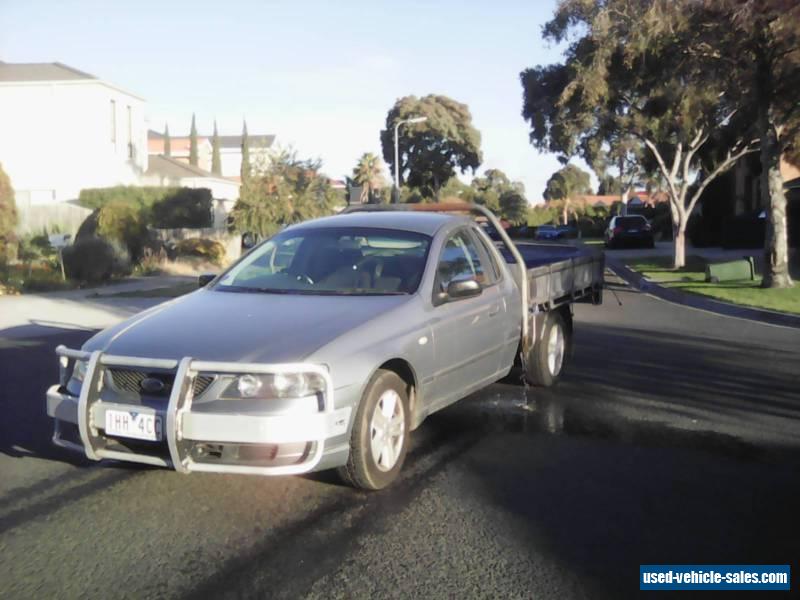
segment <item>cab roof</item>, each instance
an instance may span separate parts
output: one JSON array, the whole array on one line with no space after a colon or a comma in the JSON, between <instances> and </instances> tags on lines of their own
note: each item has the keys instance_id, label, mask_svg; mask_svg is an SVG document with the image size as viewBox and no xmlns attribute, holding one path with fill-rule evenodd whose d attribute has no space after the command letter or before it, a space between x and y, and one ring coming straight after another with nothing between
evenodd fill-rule
<instances>
[{"instance_id":1,"label":"cab roof","mask_svg":"<svg viewBox=\"0 0 800 600\"><path fill-rule=\"evenodd\" d=\"M448 224L457 223L467 223L471 221L469 217L444 213L426 212L415 212L407 210L384 210L375 212L356 212L331 216L309 221L293 226L292 229L311 228L354 227L377 228L407 231L433 236L439 229Z\"/></svg>"}]
</instances>

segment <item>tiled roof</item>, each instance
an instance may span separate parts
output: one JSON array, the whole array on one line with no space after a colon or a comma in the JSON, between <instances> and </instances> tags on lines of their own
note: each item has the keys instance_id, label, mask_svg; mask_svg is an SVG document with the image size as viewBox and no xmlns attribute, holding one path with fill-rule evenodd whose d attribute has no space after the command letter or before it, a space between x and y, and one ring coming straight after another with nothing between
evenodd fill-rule
<instances>
[{"instance_id":1,"label":"tiled roof","mask_svg":"<svg viewBox=\"0 0 800 600\"><path fill-rule=\"evenodd\" d=\"M179 178L190 177L211 177L218 178L220 177L198 167L193 166L170 157L159 155L151 155L148 160L148 168L145 174Z\"/></svg>"},{"instance_id":2,"label":"tiled roof","mask_svg":"<svg viewBox=\"0 0 800 600\"><path fill-rule=\"evenodd\" d=\"M267 148L271 147L275 139L275 135L269 134L263 135L248 135L248 140L250 148L257 147ZM222 148L237 148L241 147L242 141L242 135L219 135L221 149Z\"/></svg>"},{"instance_id":3,"label":"tiled roof","mask_svg":"<svg viewBox=\"0 0 800 600\"><path fill-rule=\"evenodd\" d=\"M96 80L95 76L57 62L51 63L6 63L0 61L0 82L21 82L44 81L89 80Z\"/></svg>"}]
</instances>

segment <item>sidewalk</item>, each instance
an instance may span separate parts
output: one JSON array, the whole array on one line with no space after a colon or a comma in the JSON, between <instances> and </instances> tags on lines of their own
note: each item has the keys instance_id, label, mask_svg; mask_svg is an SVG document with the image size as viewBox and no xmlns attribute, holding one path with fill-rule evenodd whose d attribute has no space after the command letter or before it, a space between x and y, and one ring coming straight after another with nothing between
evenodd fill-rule
<instances>
[{"instance_id":1,"label":"sidewalk","mask_svg":"<svg viewBox=\"0 0 800 600\"><path fill-rule=\"evenodd\" d=\"M606 265L615 273L634 288L666 301L697 309L724 315L778 326L796 328L800 329L800 316L796 315L751 307L725 302L700 295L690 293L656 284L624 265L625 258L606 254Z\"/></svg>"},{"instance_id":2,"label":"sidewalk","mask_svg":"<svg viewBox=\"0 0 800 600\"><path fill-rule=\"evenodd\" d=\"M193 281L193 276L156 276L132 278L119 283L98 287L56 292L0 297L0 336L9 338L43 336L69 329L95 330L107 327L147 308L163 302L166 298L121 298L113 296L122 292L144 291L173 286Z\"/></svg>"}]
</instances>

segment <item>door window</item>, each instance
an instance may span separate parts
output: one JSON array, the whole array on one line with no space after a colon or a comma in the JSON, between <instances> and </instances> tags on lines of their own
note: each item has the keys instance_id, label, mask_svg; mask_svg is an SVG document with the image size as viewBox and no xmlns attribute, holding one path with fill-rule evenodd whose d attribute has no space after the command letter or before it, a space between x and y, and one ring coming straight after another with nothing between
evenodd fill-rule
<instances>
[{"instance_id":1,"label":"door window","mask_svg":"<svg viewBox=\"0 0 800 600\"><path fill-rule=\"evenodd\" d=\"M442 251L437 270L437 291L446 291L449 284L455 280L475 278L481 285L486 285L486 277L480 260L478 251L467 231L463 230L452 235L447 241Z\"/></svg>"}]
</instances>

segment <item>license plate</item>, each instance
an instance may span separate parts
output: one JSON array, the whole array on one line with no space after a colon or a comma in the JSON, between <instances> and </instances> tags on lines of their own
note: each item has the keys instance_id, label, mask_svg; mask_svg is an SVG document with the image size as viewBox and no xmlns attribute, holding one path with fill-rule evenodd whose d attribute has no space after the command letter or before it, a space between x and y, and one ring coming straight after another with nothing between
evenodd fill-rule
<instances>
[{"instance_id":1,"label":"license plate","mask_svg":"<svg viewBox=\"0 0 800 600\"><path fill-rule=\"evenodd\" d=\"M134 411L106 410L105 415L105 433L109 435L152 441L160 441L162 437L162 421L159 415Z\"/></svg>"},{"instance_id":2,"label":"license plate","mask_svg":"<svg viewBox=\"0 0 800 600\"><path fill-rule=\"evenodd\" d=\"M638 233L641 231L637 229L630 229L632 230L628 230L628 233Z\"/></svg>"}]
</instances>

